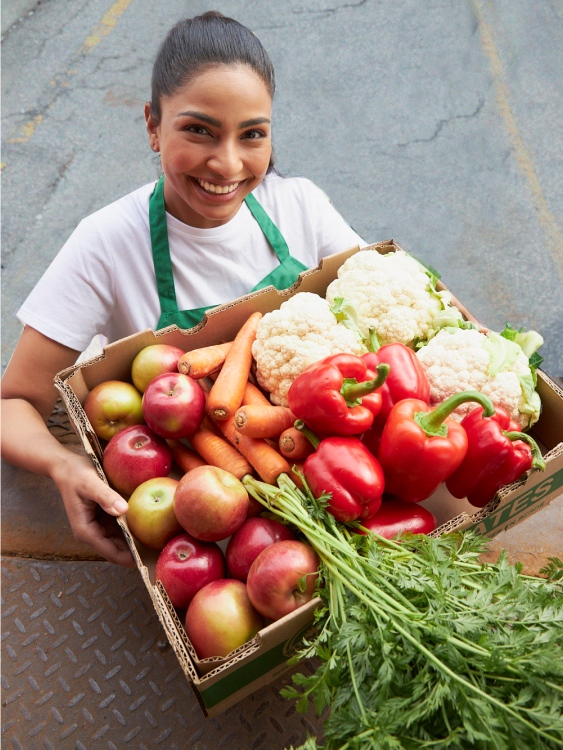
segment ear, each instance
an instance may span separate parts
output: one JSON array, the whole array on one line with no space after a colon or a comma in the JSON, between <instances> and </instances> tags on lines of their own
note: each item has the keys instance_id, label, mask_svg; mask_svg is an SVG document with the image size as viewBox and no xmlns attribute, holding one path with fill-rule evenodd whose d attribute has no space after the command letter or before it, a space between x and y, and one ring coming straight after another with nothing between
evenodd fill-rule
<instances>
[{"instance_id":1,"label":"ear","mask_svg":"<svg viewBox=\"0 0 563 750\"><path fill-rule=\"evenodd\" d=\"M151 102L146 102L144 108L144 112L147 130L149 137L149 142L152 150L156 152L160 151L159 142L159 125L155 121L151 113Z\"/></svg>"}]
</instances>

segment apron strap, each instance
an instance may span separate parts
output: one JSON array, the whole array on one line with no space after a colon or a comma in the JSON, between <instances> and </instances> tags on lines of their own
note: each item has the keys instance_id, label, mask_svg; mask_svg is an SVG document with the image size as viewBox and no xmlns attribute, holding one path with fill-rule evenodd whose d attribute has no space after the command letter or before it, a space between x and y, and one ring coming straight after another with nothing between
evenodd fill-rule
<instances>
[{"instance_id":1,"label":"apron strap","mask_svg":"<svg viewBox=\"0 0 563 750\"><path fill-rule=\"evenodd\" d=\"M290 257L289 248L282 234L252 193L249 193L244 199L250 211L257 222L278 258L279 262L282 263Z\"/></svg>"},{"instance_id":2,"label":"apron strap","mask_svg":"<svg viewBox=\"0 0 563 750\"><path fill-rule=\"evenodd\" d=\"M162 176L156 184L155 188L149 199L149 220L151 241L157 287L162 314L177 312L178 308L175 290L173 271L169 248L164 195L164 176Z\"/></svg>"}]
</instances>

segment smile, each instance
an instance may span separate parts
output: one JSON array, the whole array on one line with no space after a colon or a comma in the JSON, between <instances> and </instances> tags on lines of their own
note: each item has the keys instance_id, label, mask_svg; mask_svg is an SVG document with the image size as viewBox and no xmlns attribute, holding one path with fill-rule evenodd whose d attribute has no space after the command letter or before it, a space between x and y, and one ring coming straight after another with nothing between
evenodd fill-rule
<instances>
[{"instance_id":1,"label":"smile","mask_svg":"<svg viewBox=\"0 0 563 750\"><path fill-rule=\"evenodd\" d=\"M240 182L235 183L228 185L223 186L208 182L199 178L195 178L197 183L207 192L215 194L226 194L231 193L237 189L240 184Z\"/></svg>"}]
</instances>

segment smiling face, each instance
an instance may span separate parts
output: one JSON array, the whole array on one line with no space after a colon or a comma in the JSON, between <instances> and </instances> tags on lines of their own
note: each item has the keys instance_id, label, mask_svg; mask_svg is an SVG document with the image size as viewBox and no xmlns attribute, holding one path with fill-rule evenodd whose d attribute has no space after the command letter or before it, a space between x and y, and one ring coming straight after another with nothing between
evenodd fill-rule
<instances>
[{"instance_id":1,"label":"smiling face","mask_svg":"<svg viewBox=\"0 0 563 750\"><path fill-rule=\"evenodd\" d=\"M162 167L165 175L164 194L167 211L186 224L200 228L212 228L226 223L236 214L244 199L262 180L267 172L271 156L271 96L265 83L251 68L245 65L229 66L219 65L204 70L171 96L164 96L160 102L162 115L159 123L154 122L147 103L145 113L151 148L160 152Z\"/></svg>"}]
</instances>

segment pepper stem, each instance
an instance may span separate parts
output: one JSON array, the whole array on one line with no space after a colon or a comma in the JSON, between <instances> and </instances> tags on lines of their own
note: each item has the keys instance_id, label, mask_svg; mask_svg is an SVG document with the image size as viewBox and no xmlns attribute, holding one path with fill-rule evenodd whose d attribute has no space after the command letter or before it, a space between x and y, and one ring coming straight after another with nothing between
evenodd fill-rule
<instances>
[{"instance_id":1,"label":"pepper stem","mask_svg":"<svg viewBox=\"0 0 563 750\"><path fill-rule=\"evenodd\" d=\"M303 420L298 419L294 423L294 427L305 435L315 449L316 450L320 442L320 440L306 424Z\"/></svg>"},{"instance_id":2,"label":"pepper stem","mask_svg":"<svg viewBox=\"0 0 563 750\"><path fill-rule=\"evenodd\" d=\"M447 436L447 426L443 423L448 416L460 405L467 402L478 402L483 408L483 416L491 417L495 412L494 406L489 397L477 391L464 391L452 395L433 410L429 412L419 412L415 413L414 418L415 422L420 426L427 436Z\"/></svg>"},{"instance_id":3,"label":"pepper stem","mask_svg":"<svg viewBox=\"0 0 563 750\"><path fill-rule=\"evenodd\" d=\"M541 471L545 470L546 464L539 447L534 439L529 435L523 432L511 431L509 432L503 431L503 433L509 440L513 441L520 440L526 443L530 446L532 453L532 468Z\"/></svg>"},{"instance_id":4,"label":"pepper stem","mask_svg":"<svg viewBox=\"0 0 563 750\"><path fill-rule=\"evenodd\" d=\"M375 379L367 381L359 382L354 378L345 379L340 391L348 404L352 405L362 402L358 400L363 396L368 395L382 386L386 379L390 370L390 365L386 363L382 363L377 365L376 369L377 375Z\"/></svg>"},{"instance_id":5,"label":"pepper stem","mask_svg":"<svg viewBox=\"0 0 563 750\"><path fill-rule=\"evenodd\" d=\"M380 343L374 328L370 328L368 336L367 341L365 342L369 352L376 353L381 347Z\"/></svg>"}]
</instances>

